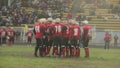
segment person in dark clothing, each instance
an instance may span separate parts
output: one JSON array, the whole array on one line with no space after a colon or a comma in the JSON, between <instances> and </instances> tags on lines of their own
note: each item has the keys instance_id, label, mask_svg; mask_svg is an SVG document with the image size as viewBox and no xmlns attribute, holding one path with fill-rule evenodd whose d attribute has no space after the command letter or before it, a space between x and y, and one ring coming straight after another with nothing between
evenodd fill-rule
<instances>
[{"instance_id":1,"label":"person in dark clothing","mask_svg":"<svg viewBox=\"0 0 120 68\"><path fill-rule=\"evenodd\" d=\"M118 38L117 34L115 34L114 39L114 47L117 47L118 43Z\"/></svg>"}]
</instances>

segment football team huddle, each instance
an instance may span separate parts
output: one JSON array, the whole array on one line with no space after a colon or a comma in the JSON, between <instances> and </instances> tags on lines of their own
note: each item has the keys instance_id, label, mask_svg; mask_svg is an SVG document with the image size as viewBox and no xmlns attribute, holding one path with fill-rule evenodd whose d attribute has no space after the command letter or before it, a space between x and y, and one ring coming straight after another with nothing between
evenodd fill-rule
<instances>
[{"instance_id":1,"label":"football team huddle","mask_svg":"<svg viewBox=\"0 0 120 68\"><path fill-rule=\"evenodd\" d=\"M50 56L51 53L50 53L52 49L52 56L57 57L57 56L60 57L79 57L80 55L80 49L79 45L82 40L82 42L85 52L85 57L89 57L89 53L88 44L91 37L91 32L92 28L91 27L88 23L88 21L84 21L82 22L83 26L83 28L80 27L78 22L74 21L76 20L71 20L68 22L67 22L63 20L62 22L60 18L56 18L54 21L52 18L48 18L47 20L44 18L40 18L42 19L38 19L36 23L34 25L34 29L33 31L35 35L36 40L36 44L34 54L36 57L40 56L42 57L46 56ZM38 54L39 52L39 55Z\"/></svg>"}]
</instances>

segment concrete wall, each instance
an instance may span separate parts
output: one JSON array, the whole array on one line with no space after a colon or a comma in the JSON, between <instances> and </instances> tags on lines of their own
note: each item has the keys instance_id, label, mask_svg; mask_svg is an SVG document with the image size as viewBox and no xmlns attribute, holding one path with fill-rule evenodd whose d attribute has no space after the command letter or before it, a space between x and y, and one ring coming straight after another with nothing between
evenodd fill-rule
<instances>
[{"instance_id":1,"label":"concrete wall","mask_svg":"<svg viewBox=\"0 0 120 68\"><path fill-rule=\"evenodd\" d=\"M92 43L104 43L104 36L106 31L96 31L96 33L93 39L92 38ZM110 33L112 37L111 43L115 42L114 41L114 35L117 34L119 38L118 42L120 43L120 32L116 32L110 31Z\"/></svg>"}]
</instances>

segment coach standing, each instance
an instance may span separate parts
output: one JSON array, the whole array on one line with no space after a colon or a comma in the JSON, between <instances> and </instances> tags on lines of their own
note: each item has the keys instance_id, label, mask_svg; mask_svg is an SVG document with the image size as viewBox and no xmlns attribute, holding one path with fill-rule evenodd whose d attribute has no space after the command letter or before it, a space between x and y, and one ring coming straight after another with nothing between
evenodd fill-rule
<instances>
[{"instance_id":1,"label":"coach standing","mask_svg":"<svg viewBox=\"0 0 120 68\"><path fill-rule=\"evenodd\" d=\"M111 34L110 36L109 32L106 32L104 38L105 44L104 49L109 49L109 47L111 39Z\"/></svg>"}]
</instances>

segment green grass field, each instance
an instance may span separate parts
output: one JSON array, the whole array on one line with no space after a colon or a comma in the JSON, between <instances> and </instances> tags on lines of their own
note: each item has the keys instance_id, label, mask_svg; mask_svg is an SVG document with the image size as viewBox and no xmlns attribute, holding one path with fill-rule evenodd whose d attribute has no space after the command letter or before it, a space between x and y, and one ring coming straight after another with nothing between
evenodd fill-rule
<instances>
[{"instance_id":1,"label":"green grass field","mask_svg":"<svg viewBox=\"0 0 120 68\"><path fill-rule=\"evenodd\" d=\"M37 57L39 58L34 57L33 53L34 51L34 47L20 46L11 46L13 47L5 46L0 46L0 68L120 68L120 49L114 49L106 50L98 48L91 48L90 51L91 55L90 53L90 58L84 58L84 51L82 47L81 49L81 57L77 58L61 58L45 57Z\"/></svg>"}]
</instances>

